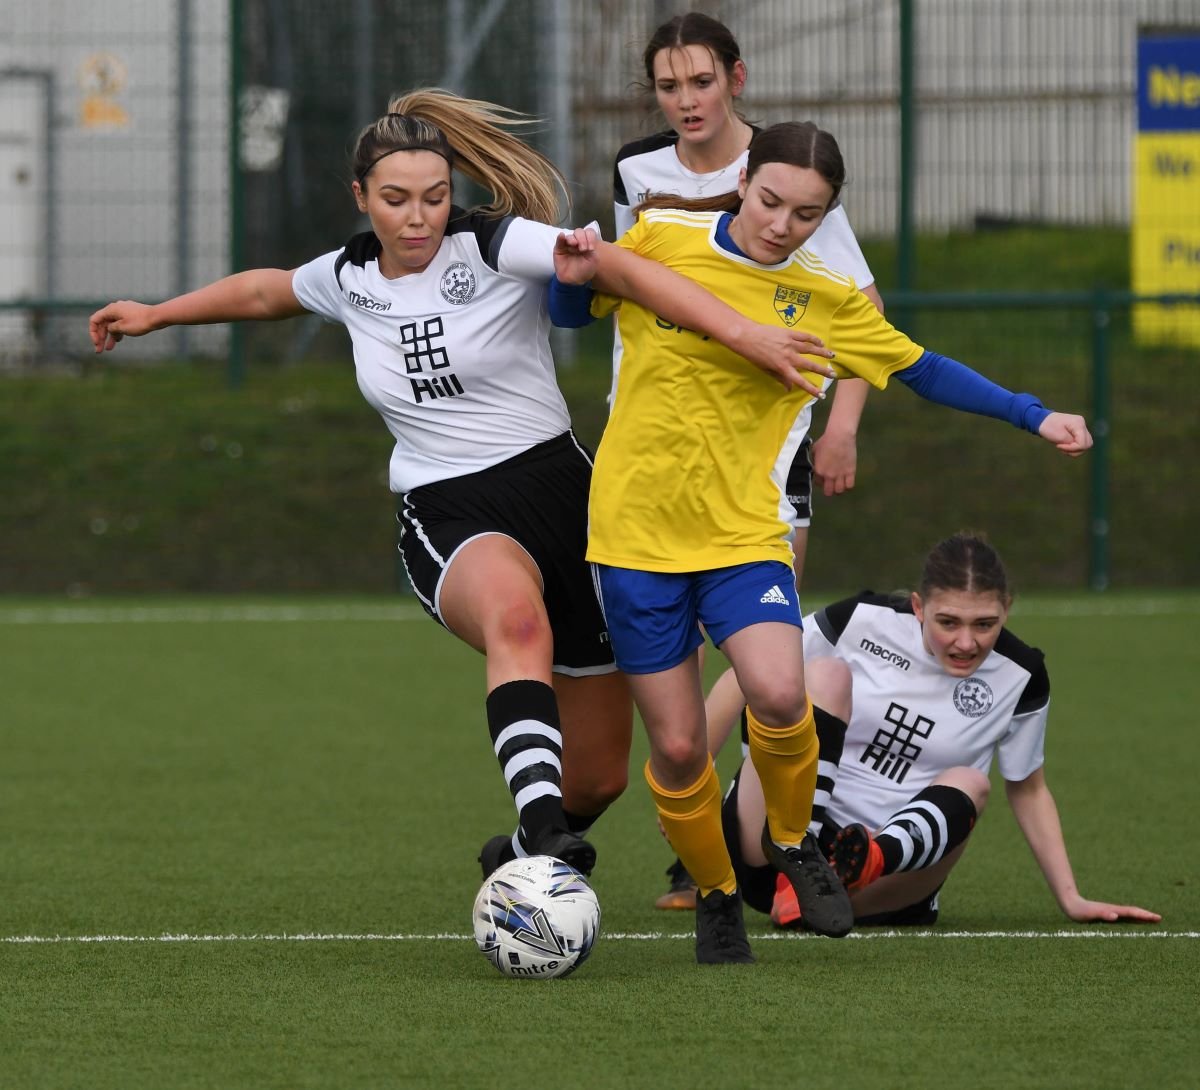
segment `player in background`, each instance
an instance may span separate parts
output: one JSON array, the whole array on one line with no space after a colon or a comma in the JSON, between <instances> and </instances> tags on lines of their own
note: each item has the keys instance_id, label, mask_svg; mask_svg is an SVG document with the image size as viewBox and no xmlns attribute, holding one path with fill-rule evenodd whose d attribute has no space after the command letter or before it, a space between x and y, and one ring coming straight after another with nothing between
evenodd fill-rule
<instances>
[{"instance_id":1,"label":"player in background","mask_svg":"<svg viewBox=\"0 0 1200 1090\"><path fill-rule=\"evenodd\" d=\"M566 325L617 311L625 354L611 416L597 452L591 491L588 557L595 565L617 664L627 674L651 744L645 773L664 831L698 887L696 956L700 962L752 962L736 880L722 832L720 787L708 748L698 653L704 628L730 660L746 698L750 754L763 786L767 823L761 831L764 854L792 883L808 925L822 934L843 935L852 927L852 909L809 827L818 766L814 716L805 690L801 616L791 563L789 510L783 481L801 438L792 426L813 395L803 389L786 392L710 338L674 324L637 303L565 289L557 300L574 304L570 314L552 306L552 318ZM891 326L850 280L801 249L839 196L845 168L835 139L811 123L785 123L756 135L728 211L693 211L673 199L670 207L646 210L617 245L668 265L703 284L750 316L786 327L798 321L835 348L836 373L865 378L882 389L892 374L927 399L1011 422L1077 456L1093 442L1082 417L1047 411L1034 396L1007 392L958 362L923 349ZM572 283L584 284L587 264L581 260L567 272Z\"/></svg>"},{"instance_id":2,"label":"player in background","mask_svg":"<svg viewBox=\"0 0 1200 1090\"><path fill-rule=\"evenodd\" d=\"M907 597L865 593L835 603L805 618L805 668L810 697L829 713L820 744L825 793L811 826L850 891L857 925L928 926L938 921L938 893L964 851L971 832L988 801L990 764L997 759L1010 806L1060 910L1075 922L1160 921L1159 914L1134 906L1090 900L1080 893L1070 864L1057 808L1044 774L1044 743L1051 687L1042 652L1025 644L1005 626L1013 597L1002 559L981 535L961 532L935 545L927 556L918 590ZM744 761L723 804L724 833L746 901L782 926L802 926L801 913L788 883L767 862L757 841L765 814L761 786L752 764ZM707 703L710 729L719 743L744 705L731 671L715 684Z\"/></svg>"},{"instance_id":3,"label":"player in background","mask_svg":"<svg viewBox=\"0 0 1200 1090\"><path fill-rule=\"evenodd\" d=\"M688 199L723 198L736 190L751 139L759 131L736 111L736 100L744 93L748 72L735 37L724 23L696 11L675 17L658 27L647 42L642 59L647 84L670 129L624 144L614 163L614 221L618 238L634 224L633 207L651 196L678 196ZM793 544L798 583L802 572L810 513L810 493L814 469L827 497L853 487L856 473L856 435L869 387L865 381L845 377L836 387L824 433L794 465L797 534ZM883 302L845 211L837 202L803 246L828 266L853 278L860 291L883 313ZM614 352L614 395L620 356L619 339Z\"/></svg>"},{"instance_id":4,"label":"player in background","mask_svg":"<svg viewBox=\"0 0 1200 1090\"><path fill-rule=\"evenodd\" d=\"M558 856L585 873L592 869L595 851L582 832L626 784L632 713L626 680L617 673L589 568L584 559L591 456L572 435L548 343L547 289L557 262L572 260L578 236L586 242L601 283L620 295L633 294L665 317L711 333L789 381L808 385L796 369L827 369L798 352L829 354L804 334L757 327L685 278L610 245L596 244L590 231L562 232L554 227L562 178L549 162L509 131L522 120L500 107L435 90L419 90L392 100L386 114L360 132L353 156L353 196L372 229L295 270L259 269L241 272L160 304L114 301L90 316L90 336L97 352L112 349L124 336L137 336L174 325L280 319L311 312L348 327L359 386L396 440L389 471L391 490L399 495L400 549L414 589L429 615L486 657L486 717L493 747L518 812L520 831L531 851ZM494 203L468 212L452 205L452 165L490 191Z\"/></svg>"},{"instance_id":5,"label":"player in background","mask_svg":"<svg viewBox=\"0 0 1200 1090\"><path fill-rule=\"evenodd\" d=\"M689 12L665 22L653 32L642 54L646 85L670 128L622 146L614 164L614 219L618 238L634 224L633 206L650 196L675 195L685 198L719 197L735 191L752 137L758 130L736 111L736 100L744 93L748 72L737 41L725 23L699 12ZM806 407L796 424L805 434L787 475L787 496L794 509L792 550L797 589L801 584L811 521L814 472L827 497L854 487L857 460L856 437L869 386L863 379L847 378L836 384L823 434L814 443L809 432L812 407ZM883 313L883 303L843 207L838 202L804 246L832 268L852 277L860 290ZM668 869L669 887L656 903L659 908L694 908L696 886L677 859ZM614 394L620 361L621 345L619 334L614 338Z\"/></svg>"}]
</instances>

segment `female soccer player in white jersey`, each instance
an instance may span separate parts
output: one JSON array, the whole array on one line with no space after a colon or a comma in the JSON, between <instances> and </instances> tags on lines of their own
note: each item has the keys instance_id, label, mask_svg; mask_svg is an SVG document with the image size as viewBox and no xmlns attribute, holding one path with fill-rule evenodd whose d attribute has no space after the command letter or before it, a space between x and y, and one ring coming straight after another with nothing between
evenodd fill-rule
<instances>
[{"instance_id":1,"label":"female soccer player in white jersey","mask_svg":"<svg viewBox=\"0 0 1200 1090\"><path fill-rule=\"evenodd\" d=\"M486 715L493 746L519 814L528 850L552 854L589 873L595 850L580 834L625 785L632 717L626 683L616 670L584 553L590 456L573 437L548 346L547 292L556 261L571 253L577 234L600 261L600 277L613 292L634 295L672 320L700 327L775 371L825 367L802 359L797 351L828 355L804 335L767 344L775 331L760 329L691 282L614 247L593 244L589 231L562 234L553 226L561 177L551 164L507 130L520 122L502 108L427 89L393 99L388 114L363 130L356 144L351 189L373 229L295 270L253 269L154 306L121 300L97 311L90 319L90 336L98 353L132 337L173 325L281 318L312 312L349 328L358 384L395 439L389 487L400 496L401 549L406 568L425 609L451 632L486 655ZM452 205L452 164L493 193L494 203L487 208L465 211Z\"/></svg>"},{"instance_id":2,"label":"female soccer player in white jersey","mask_svg":"<svg viewBox=\"0 0 1200 1090\"><path fill-rule=\"evenodd\" d=\"M1091 900L1080 893L1071 868L1056 805L1044 775L1044 742L1051 688L1042 652L1025 644L1005 626L1012 599L1007 573L994 548L979 535L961 532L935 545L927 557L918 590L902 598L863 593L828 606L805 619L804 651L810 698L822 708L835 709L839 729L821 735L821 760L826 796L814 816L817 836L849 889L858 925L931 925L938 920L938 893L961 855L988 798L990 765L997 759L1012 811L1063 914L1077 922L1130 920L1157 923L1160 915L1138 907ZM752 764L743 763L723 804L725 836L746 901L782 926L802 926L801 913L790 888L767 863L757 839L765 816L761 788ZM725 674L708 695L709 730L723 732L741 711L735 678Z\"/></svg>"},{"instance_id":3,"label":"female soccer player in white jersey","mask_svg":"<svg viewBox=\"0 0 1200 1090\"><path fill-rule=\"evenodd\" d=\"M602 600L618 666L627 673L651 743L646 775L664 830L698 887L696 953L699 961L752 961L733 869L722 835L719 785L707 747L704 701L697 661L701 624L730 660L747 700L751 757L762 781L768 818L762 844L769 859L792 883L810 928L840 936L853 926L846 893L808 831L818 758L813 713L805 693L800 610L792 573L785 477L799 439L792 426L812 395L800 389L781 394L771 380L710 339L638 305L602 296L590 301L594 317L616 308L625 354L613 410L598 451L591 489L588 559L596 563ZM1002 419L1040 435L1068 454L1081 454L1093 441L1082 418L1048 411L1031 394L1014 395L953 360L926 351L889 325L851 281L800 249L839 195L845 171L836 140L809 122L770 126L755 138L729 212L698 212L676 207L645 211L618 244L683 272L751 316L789 328L800 322L835 349L834 368L883 388L892 374L927 399ZM582 310L556 316L566 323L583 320ZM570 269L572 282L584 282L583 268Z\"/></svg>"}]
</instances>

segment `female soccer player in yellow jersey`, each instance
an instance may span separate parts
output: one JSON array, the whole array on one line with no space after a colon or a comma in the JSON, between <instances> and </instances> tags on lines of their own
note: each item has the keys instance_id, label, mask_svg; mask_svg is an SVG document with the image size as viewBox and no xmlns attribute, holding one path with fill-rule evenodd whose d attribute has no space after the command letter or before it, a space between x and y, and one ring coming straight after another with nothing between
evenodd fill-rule
<instances>
[{"instance_id":1,"label":"female soccer player in yellow jersey","mask_svg":"<svg viewBox=\"0 0 1200 1090\"><path fill-rule=\"evenodd\" d=\"M697 886L696 955L699 962L752 962L734 871L722 836L720 787L707 747L704 700L697 660L702 625L731 662L746 700L751 759L762 783L767 815L762 844L768 860L789 878L808 926L824 935L844 936L854 923L849 898L811 834L807 834L816 777L817 741L804 683L801 614L793 583L784 477L800 438L791 426L812 395L800 389L781 393L771 378L717 343L631 302L600 295L585 305L595 317L617 308L624 353L613 410L597 454L591 490L588 559L594 562L617 664L628 676L651 743L646 776L665 832ZM648 209L618 244L695 279L751 318L806 329L835 351L834 368L883 388L893 374L929 400L1011 421L1076 456L1092 445L1084 419L1048 411L1034 397L1002 389L958 362L924 350L890 325L849 279L800 249L838 197L845 173L834 137L810 123L785 123L756 135L728 211L697 211L675 198L671 208ZM558 278L582 284L588 276L588 254L561 265ZM580 321L588 292L577 291L575 312L553 311L564 325Z\"/></svg>"},{"instance_id":2,"label":"female soccer player in yellow jersey","mask_svg":"<svg viewBox=\"0 0 1200 1090\"><path fill-rule=\"evenodd\" d=\"M642 52L643 84L669 128L622 145L614 163L614 221L618 237L634 224L633 207L651 195L698 199L735 192L752 138L761 130L745 119L736 106L746 90L749 73L738 42L728 25L702 12L691 11L671 17L652 32ZM793 507L791 544L797 591L802 585L810 526L814 515L814 486L821 487L828 498L854 487L857 468L857 433L870 386L862 379L847 379L836 384L821 435L813 441L811 401L797 417L792 428L802 435L786 477L786 494ZM883 312L883 303L843 205L837 204L803 245L828 266L854 278L855 285ZM694 908L697 889L677 859L667 870L671 888L656 901L659 908ZM621 346L619 335L614 344L614 380L619 371Z\"/></svg>"}]
</instances>

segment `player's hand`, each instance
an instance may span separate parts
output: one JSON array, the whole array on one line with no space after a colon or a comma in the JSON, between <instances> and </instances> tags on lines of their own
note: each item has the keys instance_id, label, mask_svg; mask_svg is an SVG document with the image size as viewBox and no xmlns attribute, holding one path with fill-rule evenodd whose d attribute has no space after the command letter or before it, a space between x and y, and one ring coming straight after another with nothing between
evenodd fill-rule
<instances>
[{"instance_id":1,"label":"player's hand","mask_svg":"<svg viewBox=\"0 0 1200 1090\"><path fill-rule=\"evenodd\" d=\"M553 254L554 258L555 273L559 281L565 284L583 285L589 283L595 275L597 266L596 249L597 236L592 229L584 227L561 232L558 237Z\"/></svg>"},{"instance_id":2,"label":"player's hand","mask_svg":"<svg viewBox=\"0 0 1200 1090\"><path fill-rule=\"evenodd\" d=\"M1162 915L1136 906L1120 905L1094 901L1080 897L1064 909L1069 918L1076 922L1116 922L1122 920L1147 923L1156 923L1161 921Z\"/></svg>"},{"instance_id":3,"label":"player's hand","mask_svg":"<svg viewBox=\"0 0 1200 1090\"><path fill-rule=\"evenodd\" d=\"M827 378L835 378L835 371L824 361L834 358L834 354L819 337L800 330L793 330L747 321L743 328L733 331L726 343L750 362L771 376L788 390L800 388L816 398L824 398L823 383L815 383L804 376L812 373Z\"/></svg>"},{"instance_id":4,"label":"player's hand","mask_svg":"<svg viewBox=\"0 0 1200 1090\"><path fill-rule=\"evenodd\" d=\"M109 304L92 314L89 320L89 334L96 352L111 351L124 336L139 336L153 331L157 328L151 320L152 307L133 301L123 300Z\"/></svg>"},{"instance_id":5,"label":"player's hand","mask_svg":"<svg viewBox=\"0 0 1200 1090\"><path fill-rule=\"evenodd\" d=\"M853 488L855 484L857 457L856 438L854 434L827 428L820 438L814 441L812 451L814 481L821 486L826 497L842 493Z\"/></svg>"},{"instance_id":6,"label":"player's hand","mask_svg":"<svg viewBox=\"0 0 1200 1090\"><path fill-rule=\"evenodd\" d=\"M1073 457L1077 457L1093 446L1093 439L1083 416L1053 412L1043 421L1038 434L1048 441L1054 443L1059 450Z\"/></svg>"}]
</instances>

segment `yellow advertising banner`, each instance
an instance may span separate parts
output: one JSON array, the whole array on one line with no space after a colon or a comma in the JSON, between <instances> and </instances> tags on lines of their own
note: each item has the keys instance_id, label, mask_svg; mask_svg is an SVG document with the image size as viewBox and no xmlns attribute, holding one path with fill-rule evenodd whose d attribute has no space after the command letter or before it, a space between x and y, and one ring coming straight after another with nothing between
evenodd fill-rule
<instances>
[{"instance_id":1,"label":"yellow advertising banner","mask_svg":"<svg viewBox=\"0 0 1200 1090\"><path fill-rule=\"evenodd\" d=\"M1200 294L1200 31L1157 31L1138 40L1138 130L1135 139L1131 288L1137 294ZM1138 343L1200 347L1200 305L1137 304L1133 311L1133 331Z\"/></svg>"}]
</instances>

